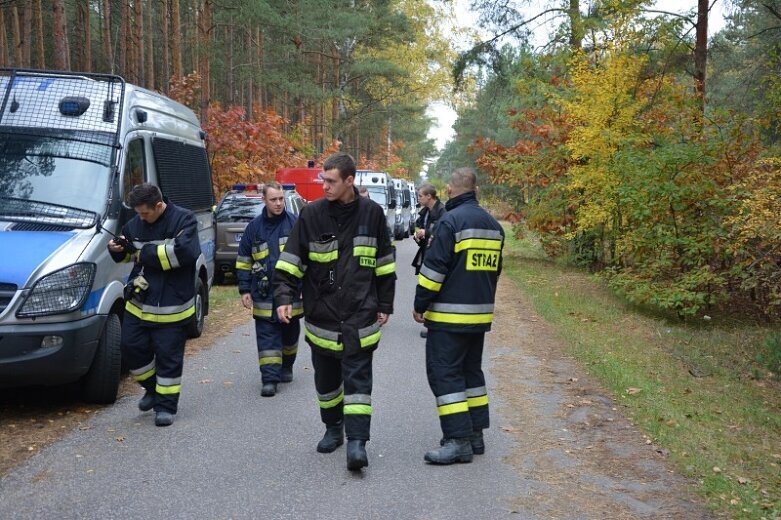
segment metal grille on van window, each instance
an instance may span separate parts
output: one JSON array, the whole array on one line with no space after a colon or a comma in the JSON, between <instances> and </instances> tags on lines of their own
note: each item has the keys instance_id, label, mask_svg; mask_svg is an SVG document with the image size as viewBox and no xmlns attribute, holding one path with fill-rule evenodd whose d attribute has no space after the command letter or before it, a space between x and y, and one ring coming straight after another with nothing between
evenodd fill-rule
<instances>
[{"instance_id":1,"label":"metal grille on van window","mask_svg":"<svg viewBox=\"0 0 781 520\"><path fill-rule=\"evenodd\" d=\"M69 227L45 224L34 223L30 222L31 223L16 223L9 227L9 230L16 231L70 231L74 228Z\"/></svg>"},{"instance_id":2,"label":"metal grille on van window","mask_svg":"<svg viewBox=\"0 0 781 520\"><path fill-rule=\"evenodd\" d=\"M13 297L17 289L17 285L8 283L0 283L0 313L4 311L9 304Z\"/></svg>"},{"instance_id":3,"label":"metal grille on van window","mask_svg":"<svg viewBox=\"0 0 781 520\"><path fill-rule=\"evenodd\" d=\"M179 206L195 211L212 209L213 203L213 195L211 173L207 154L204 148L162 138L154 138L152 142L153 153L161 191L170 201Z\"/></svg>"}]
</instances>

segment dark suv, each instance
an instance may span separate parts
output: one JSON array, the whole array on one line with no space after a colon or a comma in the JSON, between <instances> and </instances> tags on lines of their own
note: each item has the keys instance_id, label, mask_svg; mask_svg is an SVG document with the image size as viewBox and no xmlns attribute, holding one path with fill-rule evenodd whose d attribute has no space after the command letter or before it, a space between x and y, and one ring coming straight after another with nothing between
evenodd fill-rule
<instances>
[{"instance_id":1,"label":"dark suv","mask_svg":"<svg viewBox=\"0 0 781 520\"><path fill-rule=\"evenodd\" d=\"M261 186L252 184L237 184L223 196L215 210L216 240L214 284L223 283L226 272L235 275L235 264L238 253L239 242L248 223L259 214L264 207L263 195L260 191ZM306 202L295 190L294 185L284 184L283 188L285 197L286 210L295 215L299 215Z\"/></svg>"}]
</instances>

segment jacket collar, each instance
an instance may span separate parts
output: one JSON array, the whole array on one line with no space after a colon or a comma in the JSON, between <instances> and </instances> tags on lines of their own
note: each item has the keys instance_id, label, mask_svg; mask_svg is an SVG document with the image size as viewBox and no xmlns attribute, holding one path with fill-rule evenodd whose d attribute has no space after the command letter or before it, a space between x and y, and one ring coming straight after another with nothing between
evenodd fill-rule
<instances>
[{"instance_id":1,"label":"jacket collar","mask_svg":"<svg viewBox=\"0 0 781 520\"><path fill-rule=\"evenodd\" d=\"M470 191L457 196L448 200L445 206L448 211L450 211L455 208L463 204L472 204L477 205L476 191Z\"/></svg>"}]
</instances>

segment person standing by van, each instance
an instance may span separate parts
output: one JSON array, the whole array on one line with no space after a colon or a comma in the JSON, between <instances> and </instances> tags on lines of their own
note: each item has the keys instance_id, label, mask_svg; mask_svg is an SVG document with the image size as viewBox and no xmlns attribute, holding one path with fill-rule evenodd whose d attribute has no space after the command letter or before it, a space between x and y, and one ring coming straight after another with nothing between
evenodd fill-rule
<instances>
[{"instance_id":1,"label":"person standing by van","mask_svg":"<svg viewBox=\"0 0 781 520\"><path fill-rule=\"evenodd\" d=\"M479 205L476 196L476 172L471 168L459 168L452 172L447 188L449 197L446 207L448 211L439 221L421 269L415 295L413 317L418 322L425 323L428 329L426 345L426 365L428 380L435 398L443 436L442 447L425 453L424 460L434 464L451 464L457 462L471 462L474 454L484 453L483 430L489 427L488 399L482 367L482 358L485 332L491 327L498 276L501 272L504 231L498 222Z\"/></svg>"},{"instance_id":2,"label":"person standing by van","mask_svg":"<svg viewBox=\"0 0 781 520\"><path fill-rule=\"evenodd\" d=\"M111 240L107 247L115 262L134 262L125 291L125 315L122 327L121 347L124 358L134 378L146 391L138 405L141 411L156 410L155 423L158 427L171 425L177 412L181 386L186 328L195 315L195 264L201 253L197 221L193 213L164 200L158 187L147 182L134 187L128 194L127 201L137 214L123 226L120 237Z\"/></svg>"},{"instance_id":3,"label":"person standing by van","mask_svg":"<svg viewBox=\"0 0 781 520\"><path fill-rule=\"evenodd\" d=\"M411 264L415 269L415 275L418 275L423 264L425 256L425 252L432 237L434 228L436 223L446 212L445 205L438 199L436 189L431 183L424 183L417 189L417 198L421 208L420 214L415 225L416 229L413 237L419 248ZM419 333L422 338L427 338L427 330L423 330Z\"/></svg>"},{"instance_id":4,"label":"person standing by van","mask_svg":"<svg viewBox=\"0 0 781 520\"><path fill-rule=\"evenodd\" d=\"M293 319L288 323L283 323L276 318L271 282L276 262L284 248L297 217L286 210L283 187L278 182L267 182L262 189L265 205L260 214L248 224L240 241L237 260L235 265L238 279L238 288L244 308L252 309L255 325L259 364L262 380L261 396L270 397L276 395L278 382L290 382L293 378L293 365L297 355L300 326L298 318L304 311L298 294L293 295Z\"/></svg>"},{"instance_id":5,"label":"person standing by van","mask_svg":"<svg viewBox=\"0 0 781 520\"><path fill-rule=\"evenodd\" d=\"M372 359L381 337L380 329L392 314L396 279L394 255L383 209L369 199L360 197L354 183L356 168L353 158L344 152L329 156L324 164L323 183L325 197L310 204L303 210L277 263L273 279L274 295L279 320L287 324L293 315L293 303L302 281L306 340L311 347L315 381L322 421L326 426L326 432L316 447L318 452L331 453L343 444L345 431L348 441L346 452L348 470L358 470L369 464L364 444L369 440L372 409Z\"/></svg>"}]
</instances>

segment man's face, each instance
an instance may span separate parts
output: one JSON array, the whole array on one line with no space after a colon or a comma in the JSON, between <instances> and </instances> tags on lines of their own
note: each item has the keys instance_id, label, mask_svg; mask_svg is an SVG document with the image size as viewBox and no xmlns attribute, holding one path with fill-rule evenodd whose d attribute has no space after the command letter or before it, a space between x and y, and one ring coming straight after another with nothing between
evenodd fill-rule
<instances>
[{"instance_id":1,"label":"man's face","mask_svg":"<svg viewBox=\"0 0 781 520\"><path fill-rule=\"evenodd\" d=\"M154 224L162 214L165 208L165 204L161 201L154 205L143 204L135 207L134 209L141 220L149 224Z\"/></svg>"},{"instance_id":2,"label":"man's face","mask_svg":"<svg viewBox=\"0 0 781 520\"><path fill-rule=\"evenodd\" d=\"M282 214L285 208L285 199L283 190L280 190L272 188L267 188L264 197L267 210L270 216L278 216Z\"/></svg>"},{"instance_id":3,"label":"man's face","mask_svg":"<svg viewBox=\"0 0 781 520\"><path fill-rule=\"evenodd\" d=\"M338 169L331 169L323 172L322 176L323 180L323 187L327 200L332 201L337 201L348 202L352 199L354 176L349 176L346 180L342 180Z\"/></svg>"}]
</instances>

